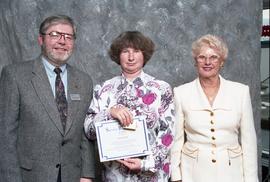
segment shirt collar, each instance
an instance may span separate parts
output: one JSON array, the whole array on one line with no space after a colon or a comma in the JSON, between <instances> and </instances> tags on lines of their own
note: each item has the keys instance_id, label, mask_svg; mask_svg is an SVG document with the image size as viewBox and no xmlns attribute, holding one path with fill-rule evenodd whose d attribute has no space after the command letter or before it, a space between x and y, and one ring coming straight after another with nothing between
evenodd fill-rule
<instances>
[{"instance_id":1,"label":"shirt collar","mask_svg":"<svg viewBox=\"0 0 270 182\"><path fill-rule=\"evenodd\" d=\"M54 70L56 67L49 62L43 55L42 57L42 61L45 67L45 69L49 72L47 72L50 77L53 76L55 76L56 75L54 71ZM60 67L62 71L61 74L63 74L66 70L66 64L65 64L61 66Z\"/></svg>"},{"instance_id":2,"label":"shirt collar","mask_svg":"<svg viewBox=\"0 0 270 182\"><path fill-rule=\"evenodd\" d=\"M136 77L131 80L129 80L125 77L123 73L121 75L121 83L124 84L125 82L129 84L133 84L135 85L142 86L140 85L144 83L141 82L143 82L145 75L144 71L142 70L140 74Z\"/></svg>"}]
</instances>

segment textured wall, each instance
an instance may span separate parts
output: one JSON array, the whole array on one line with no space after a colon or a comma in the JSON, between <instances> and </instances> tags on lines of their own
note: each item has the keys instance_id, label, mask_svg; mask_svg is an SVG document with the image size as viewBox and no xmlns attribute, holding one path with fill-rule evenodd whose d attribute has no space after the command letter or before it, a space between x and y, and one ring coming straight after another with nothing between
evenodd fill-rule
<instances>
[{"instance_id":1,"label":"textured wall","mask_svg":"<svg viewBox=\"0 0 270 182\"><path fill-rule=\"evenodd\" d=\"M156 44L156 51L150 62L145 66L145 71L168 82L174 86L190 81L196 77L191 54L191 43L200 36L207 33L217 34L225 39L229 46L229 56L222 73L225 78L244 83L250 85L259 146L261 142L260 133L260 43L262 0L144 0L71 0L67 1L61 0L0 0L0 56L0 72L4 65L27 60L40 55L40 49L37 44L38 28L41 21L47 16L54 14L66 14L73 17L78 26L78 36L76 50L70 62L91 75L95 84L103 81L119 73L119 68L115 63L111 62L107 54L107 50L113 38L123 31L130 30L139 30L153 39Z\"/></svg>"}]
</instances>

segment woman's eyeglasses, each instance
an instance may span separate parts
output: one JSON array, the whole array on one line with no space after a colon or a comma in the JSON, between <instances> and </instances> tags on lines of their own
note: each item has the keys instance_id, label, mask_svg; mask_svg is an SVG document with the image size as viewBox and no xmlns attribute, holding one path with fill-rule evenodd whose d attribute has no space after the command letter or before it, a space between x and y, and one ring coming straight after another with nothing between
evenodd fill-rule
<instances>
[{"instance_id":1,"label":"woman's eyeglasses","mask_svg":"<svg viewBox=\"0 0 270 182\"><path fill-rule=\"evenodd\" d=\"M207 57L203 55L200 55L196 57L197 62L202 63L206 62L208 59L211 63L215 63L218 62L220 57L216 55L212 55L208 57Z\"/></svg>"}]
</instances>

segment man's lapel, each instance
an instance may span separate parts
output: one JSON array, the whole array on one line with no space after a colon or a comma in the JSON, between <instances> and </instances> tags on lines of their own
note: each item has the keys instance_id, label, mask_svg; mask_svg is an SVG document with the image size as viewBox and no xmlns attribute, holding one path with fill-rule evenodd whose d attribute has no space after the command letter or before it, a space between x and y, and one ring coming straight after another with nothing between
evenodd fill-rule
<instances>
[{"instance_id":1,"label":"man's lapel","mask_svg":"<svg viewBox=\"0 0 270 182\"><path fill-rule=\"evenodd\" d=\"M72 69L72 67L67 64L67 70L68 90L67 94L68 106L68 114L66 126L65 134L67 134L71 127L74 121L74 118L76 118L77 110L80 109L79 106L79 104L82 98L80 90L79 79L74 71L74 69Z\"/></svg>"},{"instance_id":2,"label":"man's lapel","mask_svg":"<svg viewBox=\"0 0 270 182\"><path fill-rule=\"evenodd\" d=\"M63 127L60 118L59 113L57 107L55 103L54 97L52 91L47 75L43 64L41 58L40 58L36 60L33 65L33 69L32 73L33 73L32 83L35 90L38 96L46 111L62 135L64 135Z\"/></svg>"}]
</instances>

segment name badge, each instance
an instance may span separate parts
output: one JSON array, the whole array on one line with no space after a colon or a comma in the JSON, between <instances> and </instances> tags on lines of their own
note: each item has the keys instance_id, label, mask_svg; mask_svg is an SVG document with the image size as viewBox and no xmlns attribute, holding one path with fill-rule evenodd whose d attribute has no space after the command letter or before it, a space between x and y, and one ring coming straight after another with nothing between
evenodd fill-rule
<instances>
[{"instance_id":1,"label":"name badge","mask_svg":"<svg viewBox=\"0 0 270 182\"><path fill-rule=\"evenodd\" d=\"M76 101L81 100L80 95L81 94L70 94L71 101L72 100L78 100Z\"/></svg>"}]
</instances>

